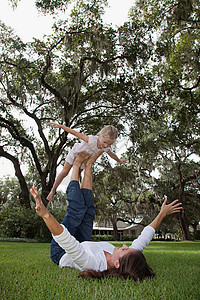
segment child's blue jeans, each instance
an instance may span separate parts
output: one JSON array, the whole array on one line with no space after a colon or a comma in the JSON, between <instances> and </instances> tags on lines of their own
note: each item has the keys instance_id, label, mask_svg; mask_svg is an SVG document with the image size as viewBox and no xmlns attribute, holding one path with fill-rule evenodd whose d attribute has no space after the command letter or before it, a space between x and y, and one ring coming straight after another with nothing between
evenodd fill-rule
<instances>
[{"instance_id":1,"label":"child's blue jeans","mask_svg":"<svg viewBox=\"0 0 200 300\"><path fill-rule=\"evenodd\" d=\"M86 241L90 241L92 233L93 226L93 222L95 215L95 211L93 198L93 194L91 190L85 188L81 189L78 181L74 180L69 183L67 190L66 196L68 201L68 205L66 214L62 222L62 223L68 230L79 242ZM50 254L52 261L58 264L61 257L65 254L65 250L60 247L53 238L51 244Z\"/></svg>"}]
</instances>

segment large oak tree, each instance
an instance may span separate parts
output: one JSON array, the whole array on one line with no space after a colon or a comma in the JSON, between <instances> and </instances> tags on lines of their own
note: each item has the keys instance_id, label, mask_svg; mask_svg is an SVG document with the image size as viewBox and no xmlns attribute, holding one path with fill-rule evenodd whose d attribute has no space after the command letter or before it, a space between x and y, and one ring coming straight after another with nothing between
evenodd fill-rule
<instances>
[{"instance_id":1,"label":"large oak tree","mask_svg":"<svg viewBox=\"0 0 200 300\"><path fill-rule=\"evenodd\" d=\"M127 40L127 30L126 26L121 30L115 30L111 26L103 24L102 17L104 10L104 1L76 1L69 20L59 21L54 25L54 34L41 40L36 39L30 43L24 43L14 34L12 29L1 23L0 75L1 102L0 100L1 111L0 120L2 143L0 150L0 155L12 161L16 175L19 180L22 192L20 196L21 204L30 207L30 203L27 183L20 166L26 163L29 167L29 172L37 172L40 178L42 198L46 205L46 198L54 182L57 168L62 162L67 151L72 145L74 140L68 138L67 132L60 132L51 129L47 122L52 121L64 124L77 130L92 134L97 133L104 124L112 124L118 127L119 131L123 130L125 122L129 116L126 110L132 109L137 100L134 93L134 72L133 67L140 58L141 62L148 58L148 53L140 44L139 31L134 33L134 28L129 28L129 33L132 29L132 38L127 48L125 44Z\"/></svg>"}]
</instances>

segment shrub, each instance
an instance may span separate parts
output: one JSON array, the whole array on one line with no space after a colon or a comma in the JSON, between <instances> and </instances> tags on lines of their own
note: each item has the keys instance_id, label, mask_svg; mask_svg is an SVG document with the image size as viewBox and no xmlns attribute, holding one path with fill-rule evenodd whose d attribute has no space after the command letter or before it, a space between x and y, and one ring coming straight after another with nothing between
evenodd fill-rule
<instances>
[{"instance_id":1,"label":"shrub","mask_svg":"<svg viewBox=\"0 0 200 300\"><path fill-rule=\"evenodd\" d=\"M36 214L34 209L30 210L23 207L7 208L0 212L0 237L21 238L36 239L44 241L51 241L52 237L47 227L42 219ZM56 209L52 212L56 219L61 222L65 214L65 210Z\"/></svg>"},{"instance_id":2,"label":"shrub","mask_svg":"<svg viewBox=\"0 0 200 300\"><path fill-rule=\"evenodd\" d=\"M123 235L122 239L125 241L132 241L137 238L136 235Z\"/></svg>"},{"instance_id":3,"label":"shrub","mask_svg":"<svg viewBox=\"0 0 200 300\"><path fill-rule=\"evenodd\" d=\"M114 236L112 235L92 235L92 241L114 241Z\"/></svg>"},{"instance_id":4,"label":"shrub","mask_svg":"<svg viewBox=\"0 0 200 300\"><path fill-rule=\"evenodd\" d=\"M194 233L193 237L194 235L194 239L199 240L200 240L200 230L198 230Z\"/></svg>"}]
</instances>

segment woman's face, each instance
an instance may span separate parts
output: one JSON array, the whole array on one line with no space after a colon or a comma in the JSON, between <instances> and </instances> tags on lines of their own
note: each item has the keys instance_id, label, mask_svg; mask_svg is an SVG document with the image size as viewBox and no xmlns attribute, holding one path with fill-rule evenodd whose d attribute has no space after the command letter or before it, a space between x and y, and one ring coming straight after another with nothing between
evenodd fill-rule
<instances>
[{"instance_id":1,"label":"woman's face","mask_svg":"<svg viewBox=\"0 0 200 300\"><path fill-rule=\"evenodd\" d=\"M113 251L112 257L115 261L115 259L118 260L125 255L127 255L129 253L137 252L137 250L130 248L125 244L124 243L122 247L115 247Z\"/></svg>"}]
</instances>

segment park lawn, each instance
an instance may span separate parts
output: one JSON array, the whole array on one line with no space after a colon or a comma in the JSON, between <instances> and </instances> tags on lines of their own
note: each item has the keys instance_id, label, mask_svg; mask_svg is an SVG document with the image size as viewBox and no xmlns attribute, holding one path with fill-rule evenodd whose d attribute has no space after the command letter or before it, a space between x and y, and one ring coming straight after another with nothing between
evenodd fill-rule
<instances>
[{"instance_id":1,"label":"park lawn","mask_svg":"<svg viewBox=\"0 0 200 300\"><path fill-rule=\"evenodd\" d=\"M154 299L167 299L171 300L176 299L185 300L183 299L200 300L200 242L152 242L146 248L144 253L149 264L156 273L156 277L152 279L147 279L142 282L135 282L131 280L125 280L113 278L99 280L77 278L79 271L73 269L65 268L61 269L50 260L49 255L50 244L46 243L30 243L8 242L0 242L0 299L14 300L19 299L73 299L88 300L86 299L117 300L121 299L126 300L143 299L147 300ZM113 244L117 246L121 246L122 242ZM129 241L126 245L130 245Z\"/></svg>"}]
</instances>

